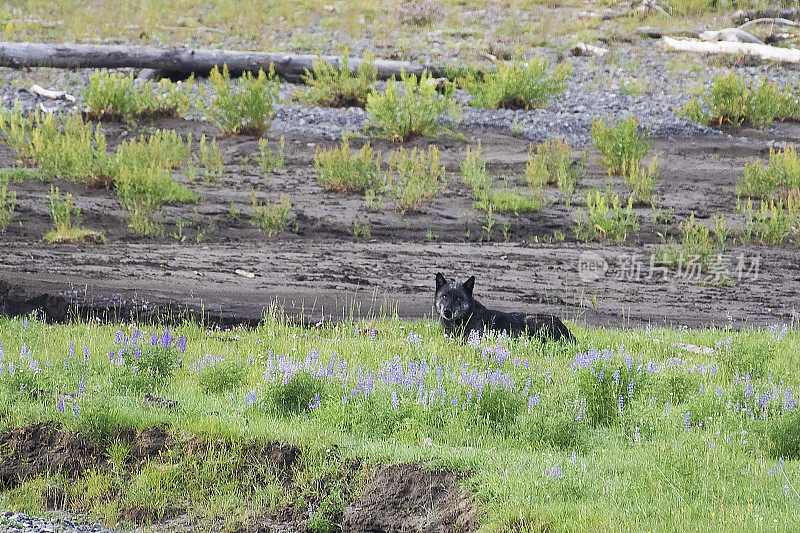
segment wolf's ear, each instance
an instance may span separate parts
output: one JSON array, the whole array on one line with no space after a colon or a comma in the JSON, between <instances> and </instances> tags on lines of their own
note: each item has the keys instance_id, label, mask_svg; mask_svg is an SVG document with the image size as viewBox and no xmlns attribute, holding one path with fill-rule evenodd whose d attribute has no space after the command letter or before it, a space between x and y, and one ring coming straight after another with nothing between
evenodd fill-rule
<instances>
[{"instance_id":1,"label":"wolf's ear","mask_svg":"<svg viewBox=\"0 0 800 533\"><path fill-rule=\"evenodd\" d=\"M472 297L474 288L475 278L476 277L472 276L464 282L463 285L464 290L465 290L469 297Z\"/></svg>"},{"instance_id":2,"label":"wolf's ear","mask_svg":"<svg viewBox=\"0 0 800 533\"><path fill-rule=\"evenodd\" d=\"M437 273L436 276L436 290L437 290L448 282L446 280L444 277L441 273Z\"/></svg>"}]
</instances>

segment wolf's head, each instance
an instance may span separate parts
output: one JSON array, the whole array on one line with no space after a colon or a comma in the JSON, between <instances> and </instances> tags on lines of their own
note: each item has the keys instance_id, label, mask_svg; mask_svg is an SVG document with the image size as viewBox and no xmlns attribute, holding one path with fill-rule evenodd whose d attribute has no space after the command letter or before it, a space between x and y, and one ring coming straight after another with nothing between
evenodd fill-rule
<instances>
[{"instance_id":1,"label":"wolf's head","mask_svg":"<svg viewBox=\"0 0 800 533\"><path fill-rule=\"evenodd\" d=\"M435 307L440 317L444 320L450 322L466 319L472 310L473 304L473 291L475 279L473 275L463 283L459 283L455 281L448 282L440 272L436 276Z\"/></svg>"}]
</instances>

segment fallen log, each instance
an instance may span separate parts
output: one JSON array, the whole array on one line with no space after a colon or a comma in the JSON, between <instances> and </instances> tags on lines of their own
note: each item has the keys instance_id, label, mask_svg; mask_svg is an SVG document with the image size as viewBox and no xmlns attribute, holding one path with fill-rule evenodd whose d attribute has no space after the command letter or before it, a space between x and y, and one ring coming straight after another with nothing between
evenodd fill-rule
<instances>
[{"instance_id":1,"label":"fallen log","mask_svg":"<svg viewBox=\"0 0 800 533\"><path fill-rule=\"evenodd\" d=\"M661 39L667 47L678 50L692 52L714 54L742 54L756 56L766 60L794 63L800 63L800 50L776 47L764 44L729 42L725 41L713 42L705 42L697 40L677 39L665 36Z\"/></svg>"},{"instance_id":2,"label":"fallen log","mask_svg":"<svg viewBox=\"0 0 800 533\"><path fill-rule=\"evenodd\" d=\"M739 25L752 20L764 18L780 18L790 20L800 20L800 9L794 8L788 9L762 9L740 10L736 11L732 16L732 20L735 24Z\"/></svg>"},{"instance_id":3,"label":"fallen log","mask_svg":"<svg viewBox=\"0 0 800 533\"><path fill-rule=\"evenodd\" d=\"M272 64L277 75L290 81L300 81L307 70L312 71L316 55L198 49L165 49L149 46L76 44L72 43L56 44L0 42L0 66L15 68L38 67L73 68L135 68L159 70L169 77L196 75L206 75L216 66L221 67L226 63L232 75L236 76L246 72L256 73L260 70L268 71ZM418 75L425 69L435 77L444 77L444 69L400 61L375 59L378 79L387 79L393 76L399 77L401 70ZM349 66L353 71L363 63L361 58L349 58ZM341 58L334 56L321 56L336 67L340 66Z\"/></svg>"}]
</instances>

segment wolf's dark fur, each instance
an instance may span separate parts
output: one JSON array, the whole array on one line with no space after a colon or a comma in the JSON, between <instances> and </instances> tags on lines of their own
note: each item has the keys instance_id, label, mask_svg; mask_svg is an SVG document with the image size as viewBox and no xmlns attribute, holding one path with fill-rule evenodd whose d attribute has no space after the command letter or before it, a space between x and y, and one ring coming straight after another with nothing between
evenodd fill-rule
<instances>
[{"instance_id":1,"label":"wolf's dark fur","mask_svg":"<svg viewBox=\"0 0 800 533\"><path fill-rule=\"evenodd\" d=\"M474 276L471 276L464 284L454 281L448 282L440 272L436 277L435 306L445 330L449 336L460 335L466 338L473 329L482 334L486 331L504 331L513 337L525 334L534 337L551 340L575 340L568 329L558 317L543 314L509 313L488 309L473 298Z\"/></svg>"}]
</instances>

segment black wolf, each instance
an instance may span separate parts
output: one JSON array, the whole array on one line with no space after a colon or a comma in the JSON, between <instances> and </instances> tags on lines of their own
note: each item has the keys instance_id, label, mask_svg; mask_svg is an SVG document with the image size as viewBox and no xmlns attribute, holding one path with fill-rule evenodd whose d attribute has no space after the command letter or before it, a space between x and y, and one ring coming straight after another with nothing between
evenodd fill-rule
<instances>
[{"instance_id":1,"label":"black wolf","mask_svg":"<svg viewBox=\"0 0 800 533\"><path fill-rule=\"evenodd\" d=\"M509 313L488 309L473 298L473 291L475 280L474 275L462 284L455 281L448 282L441 273L437 273L436 279L435 306L445 330L448 336L459 335L467 338L472 330L476 330L481 335L485 330L496 331L504 331L511 336L527 335L545 340L575 340L569 330L558 317L543 314Z\"/></svg>"}]
</instances>

